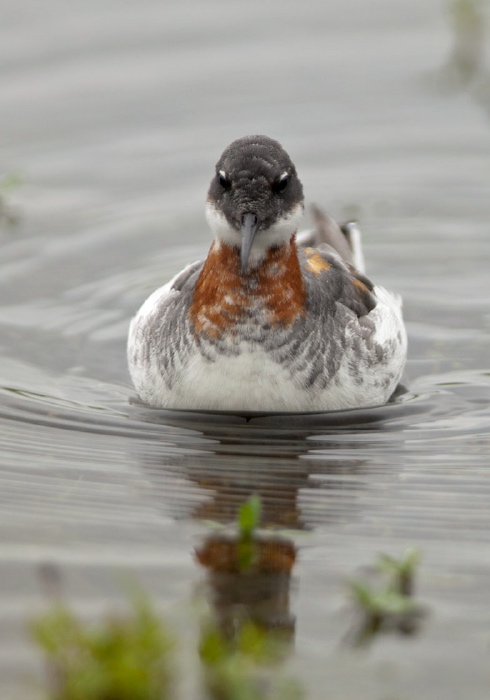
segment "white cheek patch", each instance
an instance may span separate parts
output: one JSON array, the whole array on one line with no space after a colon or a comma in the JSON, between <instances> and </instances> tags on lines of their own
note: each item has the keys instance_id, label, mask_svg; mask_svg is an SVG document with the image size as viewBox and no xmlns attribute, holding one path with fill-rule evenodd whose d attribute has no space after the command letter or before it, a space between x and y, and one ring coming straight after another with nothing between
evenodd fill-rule
<instances>
[{"instance_id":1,"label":"white cheek patch","mask_svg":"<svg viewBox=\"0 0 490 700\"><path fill-rule=\"evenodd\" d=\"M272 241L269 245L275 245L281 242L281 238L285 243L296 232L303 216L304 207L302 203L296 205L286 216L278 218L276 222L271 227L265 231L261 232L264 237L264 241L270 240Z\"/></svg>"},{"instance_id":2,"label":"white cheek patch","mask_svg":"<svg viewBox=\"0 0 490 700\"><path fill-rule=\"evenodd\" d=\"M241 240L241 236L240 232L231 227L225 216L208 200L206 207L205 214L207 222L216 238L223 242L233 246L240 246Z\"/></svg>"}]
</instances>

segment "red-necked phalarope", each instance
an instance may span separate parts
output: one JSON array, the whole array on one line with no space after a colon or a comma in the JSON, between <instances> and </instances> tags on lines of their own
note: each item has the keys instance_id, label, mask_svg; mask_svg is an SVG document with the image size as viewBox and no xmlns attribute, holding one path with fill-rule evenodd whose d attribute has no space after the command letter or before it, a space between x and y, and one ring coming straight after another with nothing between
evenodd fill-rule
<instances>
[{"instance_id":1,"label":"red-necked phalarope","mask_svg":"<svg viewBox=\"0 0 490 700\"><path fill-rule=\"evenodd\" d=\"M379 405L387 401L400 379L406 358L406 334L402 319L400 299L381 287L375 286L364 276L359 232L355 223L340 227L324 216L316 233L295 235L304 209L302 186L291 159L278 142L265 136L248 136L234 141L220 157L209 189L206 216L215 238L205 261L193 263L148 298L131 322L128 345L129 369L138 394L147 404L160 408L292 412L322 411Z\"/></svg>"}]
</instances>

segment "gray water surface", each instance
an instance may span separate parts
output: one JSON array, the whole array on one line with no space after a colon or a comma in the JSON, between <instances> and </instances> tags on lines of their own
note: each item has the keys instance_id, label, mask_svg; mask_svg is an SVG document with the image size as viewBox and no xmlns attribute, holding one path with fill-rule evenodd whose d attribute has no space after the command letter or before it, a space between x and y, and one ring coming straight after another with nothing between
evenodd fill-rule
<instances>
[{"instance_id":1,"label":"gray water surface","mask_svg":"<svg viewBox=\"0 0 490 700\"><path fill-rule=\"evenodd\" d=\"M4 0L0 5L0 177L19 172L24 184L3 199L19 222L11 227L4 216L0 231L0 677L1 698L34 697L42 666L25 630L26 619L44 606L37 569L47 561L60 567L68 600L82 613L93 616L121 597L120 576L132 575L154 594L191 649L197 642L190 602L202 576L192 552L212 521L228 523L252 490L263 495L264 524L288 531L299 549L291 607L296 619L293 671L311 699L484 699L490 695L490 344L489 337L490 183L489 72L476 35L469 76L461 68L467 37L442 3L373 1L321 2L162 2ZM128 321L148 294L186 264L205 255L211 239L202 214L208 182L221 151L234 137L261 132L281 140L296 164L308 201L321 204L337 217L358 216L364 231L368 273L374 281L402 293L410 345L406 381L409 392L387 407L316 416L227 416L155 411L135 403L124 358ZM345 582L382 551L397 555L413 544L423 551L417 594L431 612L416 638L383 637L361 654L341 645L349 623ZM184 684L183 697L200 698L196 666Z\"/></svg>"}]
</instances>

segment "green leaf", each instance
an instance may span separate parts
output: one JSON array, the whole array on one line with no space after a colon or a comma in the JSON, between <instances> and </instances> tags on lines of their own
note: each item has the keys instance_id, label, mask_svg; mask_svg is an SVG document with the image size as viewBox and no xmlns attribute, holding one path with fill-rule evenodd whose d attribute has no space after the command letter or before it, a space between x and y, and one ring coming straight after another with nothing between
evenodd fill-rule
<instances>
[{"instance_id":1,"label":"green leaf","mask_svg":"<svg viewBox=\"0 0 490 700\"><path fill-rule=\"evenodd\" d=\"M251 537L254 531L259 525L261 513L261 500L259 496L253 494L240 508L238 518L238 524L240 531L242 537Z\"/></svg>"}]
</instances>

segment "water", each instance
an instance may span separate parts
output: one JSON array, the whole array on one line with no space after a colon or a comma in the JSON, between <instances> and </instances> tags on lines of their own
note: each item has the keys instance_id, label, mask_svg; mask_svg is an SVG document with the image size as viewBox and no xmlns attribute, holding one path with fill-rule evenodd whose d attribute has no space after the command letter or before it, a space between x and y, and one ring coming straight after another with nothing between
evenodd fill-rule
<instances>
[{"instance_id":1,"label":"water","mask_svg":"<svg viewBox=\"0 0 490 700\"><path fill-rule=\"evenodd\" d=\"M299 549L290 607L296 619L293 670L311 698L487 698L489 693L490 589L489 293L487 268L490 251L488 72L478 51L470 78L457 74L463 39L452 29L444 6L419 2L280 3L185 2L171 8L156 2L71 2L21 0L0 5L1 173L20 173L24 185L3 199L19 220L15 228L2 221L0 272L0 482L0 676L3 698L34 697L41 664L26 634L25 620L44 605L38 574L40 564L54 562L62 570L66 595L75 608L90 617L121 596L120 576L135 575L156 596L191 648L197 639L190 599L202 576L193 549L208 530L207 520L228 522L251 490L262 493L265 523L288 531ZM363 223L369 276L403 295L410 343L406 395L384 408L316 416L248 417L160 412L135 404L124 358L128 321L145 297L186 263L204 256L210 241L203 215L203 202L214 163L228 142L246 133L265 133L281 140L295 161L309 201L316 201L341 218L354 213ZM341 646L349 624L344 582L383 551L398 555L410 544L424 552L417 592L431 612L417 638L383 637L360 655ZM196 671L190 673L185 697L199 697Z\"/></svg>"}]
</instances>

